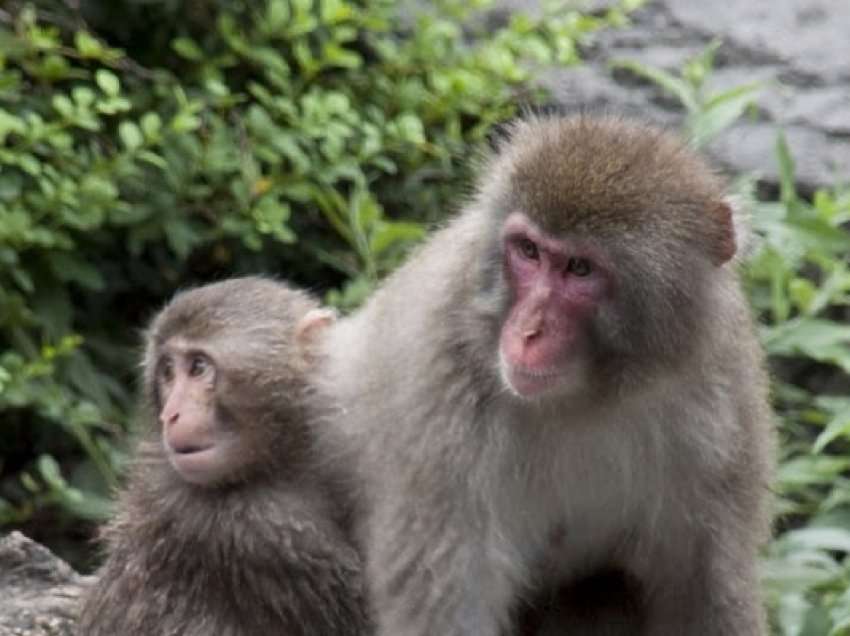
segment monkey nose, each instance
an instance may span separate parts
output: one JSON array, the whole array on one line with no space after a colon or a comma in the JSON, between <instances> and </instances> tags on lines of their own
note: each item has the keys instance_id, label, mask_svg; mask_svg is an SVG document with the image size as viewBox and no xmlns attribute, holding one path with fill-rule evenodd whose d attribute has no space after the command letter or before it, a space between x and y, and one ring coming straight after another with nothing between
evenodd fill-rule
<instances>
[{"instance_id":1,"label":"monkey nose","mask_svg":"<svg viewBox=\"0 0 850 636\"><path fill-rule=\"evenodd\" d=\"M522 335L523 340L528 341L534 340L541 334L541 330L538 326L533 328L523 330L521 335Z\"/></svg>"}]
</instances>

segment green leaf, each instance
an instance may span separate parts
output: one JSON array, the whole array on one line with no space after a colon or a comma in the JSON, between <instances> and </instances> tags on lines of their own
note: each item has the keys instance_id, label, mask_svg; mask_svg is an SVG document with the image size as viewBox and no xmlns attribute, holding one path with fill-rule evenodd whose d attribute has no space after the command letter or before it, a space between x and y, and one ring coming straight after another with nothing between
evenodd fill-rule
<instances>
[{"instance_id":1,"label":"green leaf","mask_svg":"<svg viewBox=\"0 0 850 636\"><path fill-rule=\"evenodd\" d=\"M96 96L94 92L89 87L83 86L79 86L72 89L72 98L77 107L83 109L87 109L95 102Z\"/></svg>"},{"instance_id":2,"label":"green leaf","mask_svg":"<svg viewBox=\"0 0 850 636\"><path fill-rule=\"evenodd\" d=\"M194 229L185 219L178 217L169 217L164 224L164 228L166 239L170 247L177 256L182 260L187 258L196 244L200 242L200 236Z\"/></svg>"},{"instance_id":3,"label":"green leaf","mask_svg":"<svg viewBox=\"0 0 850 636\"><path fill-rule=\"evenodd\" d=\"M63 490L67 488L67 483L62 475L59 465L53 457L49 455L44 454L39 457L37 464L40 475L51 488L59 490Z\"/></svg>"},{"instance_id":4,"label":"green leaf","mask_svg":"<svg viewBox=\"0 0 850 636\"><path fill-rule=\"evenodd\" d=\"M171 120L170 125L173 131L179 133L188 133L197 130L201 124L201 120L193 112L184 110L177 113Z\"/></svg>"},{"instance_id":5,"label":"green leaf","mask_svg":"<svg viewBox=\"0 0 850 636\"><path fill-rule=\"evenodd\" d=\"M14 134L23 135L26 131L26 126L24 122L21 118L17 117L2 109L0 109L0 146L4 143L9 134Z\"/></svg>"},{"instance_id":6,"label":"green leaf","mask_svg":"<svg viewBox=\"0 0 850 636\"><path fill-rule=\"evenodd\" d=\"M85 176L80 184L80 194L84 200L80 201L85 205L94 205L108 206L113 204L118 197L119 193L115 185L109 180L97 174L89 174Z\"/></svg>"},{"instance_id":7,"label":"green leaf","mask_svg":"<svg viewBox=\"0 0 850 636\"><path fill-rule=\"evenodd\" d=\"M421 120L415 114L407 113L399 116L393 123L396 128L398 135L402 140L415 144L422 144L426 142L424 127Z\"/></svg>"},{"instance_id":8,"label":"green leaf","mask_svg":"<svg viewBox=\"0 0 850 636\"><path fill-rule=\"evenodd\" d=\"M162 121L159 115L154 112L148 112L143 115L140 121L140 125L146 139L151 142L158 141L160 137L162 126Z\"/></svg>"},{"instance_id":9,"label":"green leaf","mask_svg":"<svg viewBox=\"0 0 850 636\"><path fill-rule=\"evenodd\" d=\"M105 521L113 516L115 506L111 499L92 493L83 492L76 489L70 489L66 491L68 496L64 497L61 503L63 507L79 518L94 521Z\"/></svg>"},{"instance_id":10,"label":"green leaf","mask_svg":"<svg viewBox=\"0 0 850 636\"><path fill-rule=\"evenodd\" d=\"M268 0L266 8L266 13L264 22L270 32L277 32L282 30L290 20L291 16L287 0Z\"/></svg>"},{"instance_id":11,"label":"green leaf","mask_svg":"<svg viewBox=\"0 0 850 636\"><path fill-rule=\"evenodd\" d=\"M74 117L75 111L73 103L65 94L57 94L52 99L52 105L55 110L66 119L70 119Z\"/></svg>"},{"instance_id":12,"label":"green leaf","mask_svg":"<svg viewBox=\"0 0 850 636\"><path fill-rule=\"evenodd\" d=\"M55 276L65 282L74 282L87 289L100 291L106 288L105 281L100 271L92 264L72 253L54 251L47 255L48 261Z\"/></svg>"},{"instance_id":13,"label":"green leaf","mask_svg":"<svg viewBox=\"0 0 850 636\"><path fill-rule=\"evenodd\" d=\"M799 552L807 550L836 551L834 552L850 553L850 529L830 527L808 527L787 532L776 542L783 550L789 552Z\"/></svg>"},{"instance_id":14,"label":"green leaf","mask_svg":"<svg viewBox=\"0 0 850 636\"><path fill-rule=\"evenodd\" d=\"M125 147L131 152L136 150L144 144L144 138L139 128L135 123L128 121L123 121L119 126L119 135Z\"/></svg>"},{"instance_id":15,"label":"green leaf","mask_svg":"<svg viewBox=\"0 0 850 636\"><path fill-rule=\"evenodd\" d=\"M638 76L648 80L657 85L672 95L690 112L697 112L699 108L693 88L685 81L663 70L647 66L631 60L615 60L610 63L612 68L627 70Z\"/></svg>"},{"instance_id":16,"label":"green leaf","mask_svg":"<svg viewBox=\"0 0 850 636\"><path fill-rule=\"evenodd\" d=\"M76 31L74 40L76 49L83 58L99 59L104 56L105 50L102 44L90 34L84 31Z\"/></svg>"},{"instance_id":17,"label":"green leaf","mask_svg":"<svg viewBox=\"0 0 850 636\"><path fill-rule=\"evenodd\" d=\"M797 197L796 191L795 172L794 160L791 155L784 133L780 130L777 134L776 151L779 164L780 185L781 199L787 206L796 201Z\"/></svg>"},{"instance_id":18,"label":"green leaf","mask_svg":"<svg viewBox=\"0 0 850 636\"><path fill-rule=\"evenodd\" d=\"M818 361L837 365L850 374L850 325L814 318L799 318L764 331L764 344L772 354L789 356L804 355Z\"/></svg>"},{"instance_id":19,"label":"green leaf","mask_svg":"<svg viewBox=\"0 0 850 636\"><path fill-rule=\"evenodd\" d=\"M843 400L844 404L843 408L839 408L834 411L826 426L817 438L813 446L812 453L820 453L831 442L841 437L850 438L850 399Z\"/></svg>"},{"instance_id":20,"label":"green leaf","mask_svg":"<svg viewBox=\"0 0 850 636\"><path fill-rule=\"evenodd\" d=\"M847 636L850 632L850 587L848 587L835 602L830 610L830 616L834 624L829 636Z\"/></svg>"},{"instance_id":21,"label":"green leaf","mask_svg":"<svg viewBox=\"0 0 850 636\"><path fill-rule=\"evenodd\" d=\"M203 51L193 39L186 37L178 37L173 40L171 44L173 50L182 57L188 60L198 62L203 60L205 56Z\"/></svg>"},{"instance_id":22,"label":"green leaf","mask_svg":"<svg viewBox=\"0 0 850 636\"><path fill-rule=\"evenodd\" d=\"M254 207L251 213L257 228L262 234L270 234L283 243L293 243L296 238L294 234L287 225L291 210L289 204L281 201L276 196L268 195L260 199Z\"/></svg>"},{"instance_id":23,"label":"green leaf","mask_svg":"<svg viewBox=\"0 0 850 636\"><path fill-rule=\"evenodd\" d=\"M750 84L740 86L714 96L703 106L701 112L693 118L689 125L692 142L697 148L702 147L738 120L749 106L753 104L760 88L760 84Z\"/></svg>"},{"instance_id":24,"label":"green leaf","mask_svg":"<svg viewBox=\"0 0 850 636\"><path fill-rule=\"evenodd\" d=\"M373 232L370 238L370 249L375 256L380 256L390 248L395 246L413 243L422 239L425 235L425 228L420 224L409 222L381 222Z\"/></svg>"},{"instance_id":25,"label":"green leaf","mask_svg":"<svg viewBox=\"0 0 850 636\"><path fill-rule=\"evenodd\" d=\"M142 150L136 155L139 160L144 161L160 169L165 170L168 168L168 162L162 156L150 151Z\"/></svg>"},{"instance_id":26,"label":"green leaf","mask_svg":"<svg viewBox=\"0 0 850 636\"><path fill-rule=\"evenodd\" d=\"M323 49L323 60L326 65L350 69L358 69L362 64L362 57L356 52L341 46L335 43L327 43Z\"/></svg>"},{"instance_id":27,"label":"green leaf","mask_svg":"<svg viewBox=\"0 0 850 636\"><path fill-rule=\"evenodd\" d=\"M120 82L117 76L110 71L103 69L99 69L95 75L96 82L102 91L109 97L117 97L120 93Z\"/></svg>"},{"instance_id":28,"label":"green leaf","mask_svg":"<svg viewBox=\"0 0 850 636\"><path fill-rule=\"evenodd\" d=\"M285 77L291 73L289 66L282 55L276 49L269 47L253 47L247 55L256 62L268 68L273 72Z\"/></svg>"},{"instance_id":29,"label":"green leaf","mask_svg":"<svg viewBox=\"0 0 850 636\"><path fill-rule=\"evenodd\" d=\"M821 484L829 485L846 470L850 469L850 458L845 457L813 456L806 455L796 457L783 463L780 467L778 473L778 479L781 489L794 489L795 487Z\"/></svg>"},{"instance_id":30,"label":"green leaf","mask_svg":"<svg viewBox=\"0 0 850 636\"><path fill-rule=\"evenodd\" d=\"M0 173L0 202L11 202L17 199L21 194L23 187L22 176L10 171L5 173ZM2 135L0 135L0 144L2 144Z\"/></svg>"}]
</instances>

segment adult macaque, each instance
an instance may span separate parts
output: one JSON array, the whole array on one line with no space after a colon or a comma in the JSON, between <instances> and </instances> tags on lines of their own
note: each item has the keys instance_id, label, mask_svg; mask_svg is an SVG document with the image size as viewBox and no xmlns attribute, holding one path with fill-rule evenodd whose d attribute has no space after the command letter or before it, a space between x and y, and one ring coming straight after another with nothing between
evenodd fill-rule
<instances>
[{"instance_id":1,"label":"adult macaque","mask_svg":"<svg viewBox=\"0 0 850 636\"><path fill-rule=\"evenodd\" d=\"M367 633L367 613L359 557L347 539L332 496L333 489L319 468L308 423L315 415L308 408L309 377L316 363L318 336L334 317L306 294L262 278L242 278L218 283L181 293L155 318L148 334L144 366L144 397L152 427L139 446L127 488L121 497L117 517L104 531L108 557L82 611L79 634L89 636L254 636L262 634L358 636Z\"/></svg>"},{"instance_id":2,"label":"adult macaque","mask_svg":"<svg viewBox=\"0 0 850 636\"><path fill-rule=\"evenodd\" d=\"M765 628L756 573L756 550L767 536L773 437L762 357L736 271L736 224L720 179L679 141L639 122L583 115L532 119L517 124L485 170L474 201L389 280L361 310L332 329L324 347L328 359L321 384L345 406L329 423L331 448L352 461L361 482L368 578L380 636L489 636L520 631L512 618L520 613L533 634L763 635Z\"/></svg>"}]
</instances>

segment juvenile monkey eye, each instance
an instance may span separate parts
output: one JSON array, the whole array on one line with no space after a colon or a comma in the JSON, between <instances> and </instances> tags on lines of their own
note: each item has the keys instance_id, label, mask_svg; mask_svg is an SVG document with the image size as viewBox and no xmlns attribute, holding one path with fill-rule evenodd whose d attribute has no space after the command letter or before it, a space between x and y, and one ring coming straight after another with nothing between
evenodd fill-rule
<instances>
[{"instance_id":1,"label":"juvenile monkey eye","mask_svg":"<svg viewBox=\"0 0 850 636\"><path fill-rule=\"evenodd\" d=\"M581 277L588 276L592 270L592 265L587 259L581 258L570 258L567 264L566 271L574 275Z\"/></svg>"},{"instance_id":2,"label":"juvenile monkey eye","mask_svg":"<svg viewBox=\"0 0 850 636\"><path fill-rule=\"evenodd\" d=\"M209 362L203 356L195 355L190 359L189 374L192 377L197 377L203 375L209 367Z\"/></svg>"},{"instance_id":3,"label":"juvenile monkey eye","mask_svg":"<svg viewBox=\"0 0 850 636\"><path fill-rule=\"evenodd\" d=\"M174 371L174 367L172 358L167 357L162 359L160 363L159 372L161 379L165 381L169 381L173 379Z\"/></svg>"},{"instance_id":4,"label":"juvenile monkey eye","mask_svg":"<svg viewBox=\"0 0 850 636\"><path fill-rule=\"evenodd\" d=\"M520 238L517 243L517 245L522 256L530 260L538 260L539 256L538 248L534 242L527 238Z\"/></svg>"}]
</instances>

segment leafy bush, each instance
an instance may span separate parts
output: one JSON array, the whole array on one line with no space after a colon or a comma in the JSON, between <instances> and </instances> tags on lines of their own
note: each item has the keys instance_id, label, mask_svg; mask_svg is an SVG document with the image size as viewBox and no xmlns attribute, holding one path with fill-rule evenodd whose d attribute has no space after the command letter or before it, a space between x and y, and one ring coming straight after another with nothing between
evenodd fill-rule
<instances>
[{"instance_id":1,"label":"leafy bush","mask_svg":"<svg viewBox=\"0 0 850 636\"><path fill-rule=\"evenodd\" d=\"M781 177L778 201L760 201L755 197L753 179L745 176L738 185L745 207L751 210L756 247L744 267L749 296L762 324L761 339L770 358L774 379L774 404L780 419L780 451L777 490L777 537L767 549L764 562L764 583L774 631L783 636L834 636L850 634L850 482L850 312L850 189L818 190L809 201L801 197L795 187L793 158L781 132L775 149ZM614 66L650 81L679 101L686 111L685 129L697 147L705 144L740 117L751 105L760 88L758 84L745 85L711 95L704 92L718 43L714 43L687 63L679 75L626 60L615 62Z\"/></svg>"},{"instance_id":2,"label":"leafy bush","mask_svg":"<svg viewBox=\"0 0 850 636\"><path fill-rule=\"evenodd\" d=\"M621 9L598 19L573 12L514 18L500 26L474 19L462 2L441 2L419 17L403 11L392 0L322 1L131 0L87 2L84 14L68 13L67 3L42 1L34 8L14 4L0 14L0 524L21 524L43 519L102 519L108 508L107 489L117 482L130 406L139 327L176 287L235 273L268 271L328 293L328 300L344 308L356 305L425 230L454 208L467 178L468 150L483 142L491 125L512 115L518 102L534 102L542 96L526 84L538 64L576 62L576 43L601 26L623 22ZM795 190L792 157L780 135L776 150L783 176L778 201L756 201L747 179L740 186L752 209L757 242L745 271L750 297L763 322L762 335L776 379L774 391L782 438L778 491L778 536L766 552L764 581L777 634L800 636L850 633L850 479L850 309L850 191L819 191L807 201ZM700 146L746 111L759 87L745 86L714 95L704 92L716 44L675 75L624 61L616 65L655 82L685 105L687 130Z\"/></svg>"},{"instance_id":3,"label":"leafy bush","mask_svg":"<svg viewBox=\"0 0 850 636\"><path fill-rule=\"evenodd\" d=\"M781 135L776 146L782 174L781 201L756 204L754 211L755 228L763 240L748 269L752 301L763 318L762 340L775 365L775 404L782 419L780 466L778 477L780 536L769 548L765 565L765 584L778 632L786 636L815 636L850 633L850 494L850 334L847 309L850 304L850 229L850 192L843 190L816 192L811 202L800 198L794 186L793 161Z\"/></svg>"},{"instance_id":4,"label":"leafy bush","mask_svg":"<svg viewBox=\"0 0 850 636\"><path fill-rule=\"evenodd\" d=\"M329 289L328 300L342 307L354 306L424 232L424 227L456 207L470 148L482 142L491 125L514 114L518 102L534 103L543 95L526 84L536 65L577 62L576 44L600 27L625 20L621 8L597 18L561 9L533 18L516 15L501 24L475 18L470 11L485 3L452 0L433 4L420 16L392 0L199 0L183 3L161 0L90 1L81 12L68 9L80 3L45 0L35 5L13 2L0 11L0 418L0 525L58 518L100 520L108 511L108 489L116 484L123 457L120 444L131 409L138 329L178 286L244 272L271 271L310 288Z\"/></svg>"}]
</instances>

